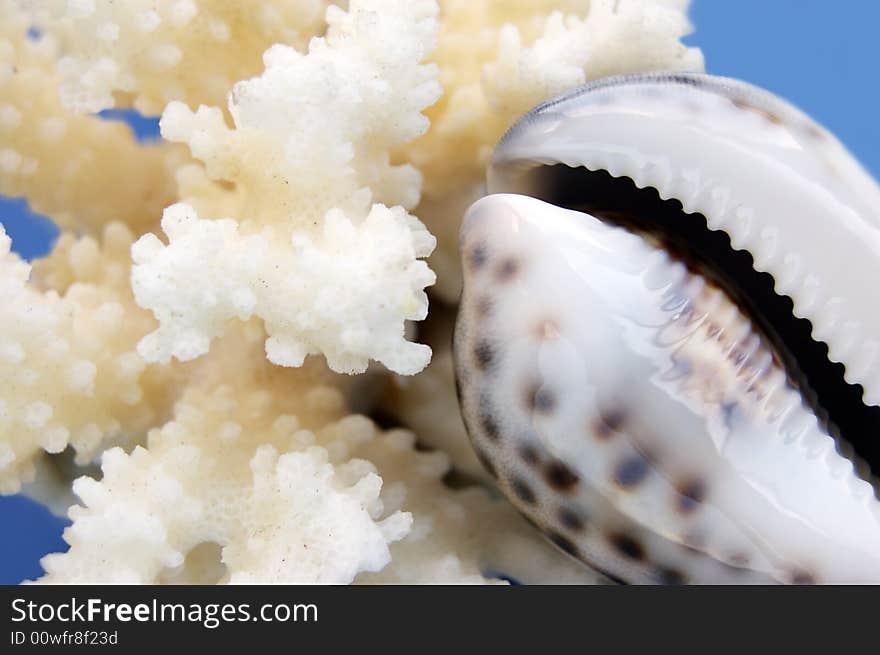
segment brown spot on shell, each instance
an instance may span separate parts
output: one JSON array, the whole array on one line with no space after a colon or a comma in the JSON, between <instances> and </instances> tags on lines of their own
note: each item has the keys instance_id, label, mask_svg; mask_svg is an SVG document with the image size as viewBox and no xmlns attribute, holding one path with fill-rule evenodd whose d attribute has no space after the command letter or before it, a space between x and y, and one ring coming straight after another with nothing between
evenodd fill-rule
<instances>
[{"instance_id":1,"label":"brown spot on shell","mask_svg":"<svg viewBox=\"0 0 880 655\"><path fill-rule=\"evenodd\" d=\"M785 124L783 118L776 114L767 110L750 104L744 100L740 99L733 99L732 103L738 108L745 111L749 111L759 115L774 124L779 125Z\"/></svg>"},{"instance_id":2,"label":"brown spot on shell","mask_svg":"<svg viewBox=\"0 0 880 655\"><path fill-rule=\"evenodd\" d=\"M645 478L649 471L649 463L647 459L640 454L634 454L621 461L615 469L613 476L614 482L620 487L625 490L631 490L640 484Z\"/></svg>"},{"instance_id":3,"label":"brown spot on shell","mask_svg":"<svg viewBox=\"0 0 880 655\"><path fill-rule=\"evenodd\" d=\"M497 268L495 277L499 282L504 283L510 282L518 273L521 267L520 261L513 257L505 257L499 264Z\"/></svg>"},{"instance_id":4,"label":"brown spot on shell","mask_svg":"<svg viewBox=\"0 0 880 655\"><path fill-rule=\"evenodd\" d=\"M789 578L791 584L798 585L813 585L817 584L817 580L815 576L808 571L801 569L796 569L790 573Z\"/></svg>"},{"instance_id":5,"label":"brown spot on shell","mask_svg":"<svg viewBox=\"0 0 880 655\"><path fill-rule=\"evenodd\" d=\"M581 514L573 509L566 507L561 507L558 512L558 517L562 525L568 529L575 532L583 530L585 522Z\"/></svg>"},{"instance_id":6,"label":"brown spot on shell","mask_svg":"<svg viewBox=\"0 0 880 655\"><path fill-rule=\"evenodd\" d=\"M536 501L536 496L530 485L520 478L516 478L511 481L510 485L513 492L520 500L527 504L534 504Z\"/></svg>"},{"instance_id":7,"label":"brown spot on shell","mask_svg":"<svg viewBox=\"0 0 880 655\"><path fill-rule=\"evenodd\" d=\"M530 411L542 414L547 414L553 411L556 406L556 397L547 386L539 383L533 383L526 388L525 395L525 401L527 406Z\"/></svg>"},{"instance_id":8,"label":"brown spot on shell","mask_svg":"<svg viewBox=\"0 0 880 655\"><path fill-rule=\"evenodd\" d=\"M522 443L518 449L518 452L523 461L527 464L534 467L540 463L540 455L538 450L532 445L528 443Z\"/></svg>"},{"instance_id":9,"label":"brown spot on shell","mask_svg":"<svg viewBox=\"0 0 880 655\"><path fill-rule=\"evenodd\" d=\"M664 585L681 585L686 584L686 577L682 571L672 568L662 567L656 571L658 583Z\"/></svg>"},{"instance_id":10,"label":"brown spot on shell","mask_svg":"<svg viewBox=\"0 0 880 655\"><path fill-rule=\"evenodd\" d=\"M474 311L477 319L485 319L491 311L492 303L491 299L487 297L482 297L477 300L474 305Z\"/></svg>"},{"instance_id":11,"label":"brown spot on shell","mask_svg":"<svg viewBox=\"0 0 880 655\"><path fill-rule=\"evenodd\" d=\"M491 365L494 357L494 352L492 347L488 342L481 340L475 344L473 352L477 368L484 371Z\"/></svg>"},{"instance_id":12,"label":"brown spot on shell","mask_svg":"<svg viewBox=\"0 0 880 655\"><path fill-rule=\"evenodd\" d=\"M632 537L622 533L612 533L609 537L609 542L614 549L620 554L628 559L634 560L638 561L644 559L645 555L644 550L639 542Z\"/></svg>"},{"instance_id":13,"label":"brown spot on shell","mask_svg":"<svg viewBox=\"0 0 880 655\"><path fill-rule=\"evenodd\" d=\"M597 420L593 431L596 437L600 440L606 440L612 437L623 426L625 419L625 414L620 410L612 410L612 411L601 414Z\"/></svg>"},{"instance_id":14,"label":"brown spot on shell","mask_svg":"<svg viewBox=\"0 0 880 655\"><path fill-rule=\"evenodd\" d=\"M471 266L474 270L479 270L485 265L488 260L488 250L485 244L478 244L471 250L469 259Z\"/></svg>"},{"instance_id":15,"label":"brown spot on shell","mask_svg":"<svg viewBox=\"0 0 880 655\"><path fill-rule=\"evenodd\" d=\"M822 140L826 138L826 133L822 129L811 123L805 123L803 127L805 132L811 137L817 140Z\"/></svg>"},{"instance_id":16,"label":"brown spot on shell","mask_svg":"<svg viewBox=\"0 0 880 655\"><path fill-rule=\"evenodd\" d=\"M481 403L480 412L480 425L486 437L492 441L498 441L500 437L500 430L497 423L485 403Z\"/></svg>"},{"instance_id":17,"label":"brown spot on shell","mask_svg":"<svg viewBox=\"0 0 880 655\"><path fill-rule=\"evenodd\" d=\"M545 470L545 478L548 484L557 491L570 492L578 483L580 479L578 475L569 467L564 463L558 460L554 460L548 464Z\"/></svg>"},{"instance_id":18,"label":"brown spot on shell","mask_svg":"<svg viewBox=\"0 0 880 655\"><path fill-rule=\"evenodd\" d=\"M686 480L679 484L678 488L677 509L683 514L690 514L696 511L705 498L707 491L705 483L701 479L694 478Z\"/></svg>"}]
</instances>

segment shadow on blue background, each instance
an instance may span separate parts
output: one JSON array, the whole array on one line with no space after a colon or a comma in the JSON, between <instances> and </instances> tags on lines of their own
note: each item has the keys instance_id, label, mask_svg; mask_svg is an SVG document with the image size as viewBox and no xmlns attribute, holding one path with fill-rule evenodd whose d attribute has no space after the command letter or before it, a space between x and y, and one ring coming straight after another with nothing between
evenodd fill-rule
<instances>
[{"instance_id":1,"label":"shadow on blue background","mask_svg":"<svg viewBox=\"0 0 880 655\"><path fill-rule=\"evenodd\" d=\"M708 72L741 78L766 88L794 102L839 136L877 177L880 173L880 127L877 120L877 75L878 53L876 27L880 22L880 3L846 0L830 3L825 0L695 0L691 15L698 31L687 42L703 48ZM0 542L0 583L9 584L41 575L38 559L44 554L66 548L59 535L65 523L28 499L17 497L0 498L0 525L4 525ZM28 259L46 253L57 231L47 220L28 213L24 201L0 198L0 219L13 239L13 248ZM141 139L158 137L157 120L140 117L130 112L111 111L102 113L108 119L129 121Z\"/></svg>"}]
</instances>

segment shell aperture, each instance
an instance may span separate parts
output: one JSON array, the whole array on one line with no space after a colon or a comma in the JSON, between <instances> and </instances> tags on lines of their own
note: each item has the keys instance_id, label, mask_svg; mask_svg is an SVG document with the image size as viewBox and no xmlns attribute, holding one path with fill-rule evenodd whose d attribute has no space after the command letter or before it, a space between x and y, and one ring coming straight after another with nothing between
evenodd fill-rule
<instances>
[{"instance_id":1,"label":"shell aperture","mask_svg":"<svg viewBox=\"0 0 880 655\"><path fill-rule=\"evenodd\" d=\"M795 315L811 319L815 337L828 339L830 359L844 363L847 380L864 383L866 402L874 400L877 371L861 362L874 351L876 307L859 308L859 289L847 287L853 276L876 269L878 222L868 206L880 193L871 179L832 137L798 111L743 84L702 76L647 75L604 81L537 108L516 125L496 148L488 190L521 193L491 195L471 207L460 234L465 279L454 351L462 412L476 450L512 501L562 548L619 579L632 582L880 582L880 508L872 487L840 453L821 410L805 400L810 391L786 365L773 337L730 291L723 276L682 262L663 239L645 238L613 224L617 219L602 206L596 177L581 177L576 203L565 187L577 181L556 169L598 172L615 179L632 178L635 188L654 187L662 198L676 198L688 213L703 213L710 229L726 231L734 248L750 251L756 269L772 274L777 293L791 295ZM838 241L823 249L816 224L838 232ZM838 271L846 253L868 259ZM839 178L822 179L833 168Z\"/></svg>"}]
</instances>

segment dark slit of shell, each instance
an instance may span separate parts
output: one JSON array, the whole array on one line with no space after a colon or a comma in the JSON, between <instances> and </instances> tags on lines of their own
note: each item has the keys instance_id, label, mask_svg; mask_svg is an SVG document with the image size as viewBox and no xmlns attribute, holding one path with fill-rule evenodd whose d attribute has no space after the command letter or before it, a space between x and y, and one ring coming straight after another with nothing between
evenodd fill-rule
<instances>
[{"instance_id":1,"label":"dark slit of shell","mask_svg":"<svg viewBox=\"0 0 880 655\"><path fill-rule=\"evenodd\" d=\"M827 344L813 340L811 322L794 316L791 298L775 293L772 275L754 270L751 253L733 249L726 232L709 229L703 214L685 214L678 199L663 200L656 189L649 187L641 189L628 177L614 177L605 171L593 171L583 168L571 168L561 164L539 168L535 174L540 177L541 198L556 205L585 212L638 233L649 233L662 242L666 249L680 258L691 270L707 276L721 286L755 322L773 345L789 376L800 388L805 398L837 441L839 452L850 459L855 452L857 472L867 479L866 465L876 477L880 472L880 439L875 438L880 430L880 407L868 406L862 401L862 387L845 382L843 365L829 361Z\"/></svg>"}]
</instances>

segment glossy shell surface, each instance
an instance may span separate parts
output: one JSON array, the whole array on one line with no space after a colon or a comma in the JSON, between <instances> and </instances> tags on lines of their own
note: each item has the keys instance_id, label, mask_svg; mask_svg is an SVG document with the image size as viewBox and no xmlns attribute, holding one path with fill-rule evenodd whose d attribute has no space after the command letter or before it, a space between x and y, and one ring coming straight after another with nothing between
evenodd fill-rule
<instances>
[{"instance_id":1,"label":"glossy shell surface","mask_svg":"<svg viewBox=\"0 0 880 655\"><path fill-rule=\"evenodd\" d=\"M606 171L681 202L686 212L704 214L710 228L728 232L733 247L750 251L756 269L773 274L777 291L792 297L795 314L813 321L815 336L829 343L830 359L844 363L848 380L864 384L866 403L878 402L877 339L880 329L880 308L868 299L878 270L880 193L874 182L832 136L790 105L741 83L707 76L656 74L603 81L539 107L516 124L497 147L489 177L489 195L472 206L461 229L464 285L455 339L455 362L463 415L477 453L513 503L564 550L621 581L655 583L880 582L880 507L871 484L858 474L789 378L765 335L723 290L652 241L586 214L543 202L546 166L557 164Z\"/></svg>"}]
</instances>

